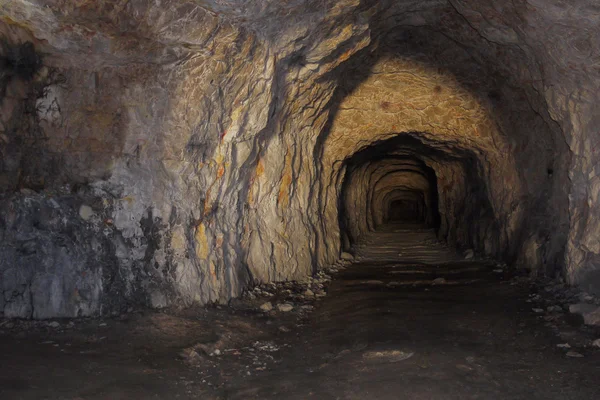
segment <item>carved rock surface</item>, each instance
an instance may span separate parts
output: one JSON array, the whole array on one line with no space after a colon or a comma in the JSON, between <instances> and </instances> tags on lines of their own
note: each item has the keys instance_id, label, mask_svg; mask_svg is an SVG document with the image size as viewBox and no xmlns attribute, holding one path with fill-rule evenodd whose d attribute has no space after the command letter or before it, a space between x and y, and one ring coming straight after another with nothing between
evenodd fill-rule
<instances>
[{"instance_id":1,"label":"carved rock surface","mask_svg":"<svg viewBox=\"0 0 600 400\"><path fill-rule=\"evenodd\" d=\"M304 278L339 259L363 234L400 215L394 204L411 210L416 219L437 226L439 237L456 246L513 263L538 275L560 276L590 292L600 292L600 100L600 9L595 0L532 0L512 2L485 0L356 0L240 1L143 0L124 2L98 0L85 2L6 0L0 6L0 314L11 317L38 318L92 315L115 311L132 302L158 307L227 301L251 284Z\"/></svg>"}]
</instances>

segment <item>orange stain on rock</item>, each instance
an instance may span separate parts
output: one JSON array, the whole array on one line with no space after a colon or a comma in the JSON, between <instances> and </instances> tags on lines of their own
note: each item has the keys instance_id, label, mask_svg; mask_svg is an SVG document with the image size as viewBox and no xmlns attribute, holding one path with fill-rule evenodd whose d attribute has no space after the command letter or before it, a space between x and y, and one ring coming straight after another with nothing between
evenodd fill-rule
<instances>
[{"instance_id":1,"label":"orange stain on rock","mask_svg":"<svg viewBox=\"0 0 600 400\"><path fill-rule=\"evenodd\" d=\"M217 172L217 179L219 179L224 175L225 171L225 166L222 164L221 163L218 167Z\"/></svg>"},{"instance_id":2,"label":"orange stain on rock","mask_svg":"<svg viewBox=\"0 0 600 400\"><path fill-rule=\"evenodd\" d=\"M292 180L292 156L289 147L285 157L285 163L284 170L282 175L279 193L278 198L278 204L283 208L287 208L289 201L289 188L291 184Z\"/></svg>"}]
</instances>

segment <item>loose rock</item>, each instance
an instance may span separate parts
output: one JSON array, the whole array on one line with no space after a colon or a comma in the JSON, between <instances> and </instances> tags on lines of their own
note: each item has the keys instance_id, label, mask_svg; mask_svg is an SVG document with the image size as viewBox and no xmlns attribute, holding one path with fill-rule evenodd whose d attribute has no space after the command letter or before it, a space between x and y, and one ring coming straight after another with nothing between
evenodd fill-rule
<instances>
[{"instance_id":1,"label":"loose rock","mask_svg":"<svg viewBox=\"0 0 600 400\"><path fill-rule=\"evenodd\" d=\"M600 326L600 307L591 304L581 303L576 304L569 305L569 311L572 313L577 314L582 316L585 324L588 325Z\"/></svg>"},{"instance_id":2,"label":"loose rock","mask_svg":"<svg viewBox=\"0 0 600 400\"><path fill-rule=\"evenodd\" d=\"M572 351L570 351L566 353L567 358L568 357L575 358L583 358L584 356L584 355L578 352Z\"/></svg>"},{"instance_id":3,"label":"loose rock","mask_svg":"<svg viewBox=\"0 0 600 400\"><path fill-rule=\"evenodd\" d=\"M291 304L287 303L282 303L284 304L279 304L277 305L277 309L282 312L287 312L292 311L294 307Z\"/></svg>"}]
</instances>

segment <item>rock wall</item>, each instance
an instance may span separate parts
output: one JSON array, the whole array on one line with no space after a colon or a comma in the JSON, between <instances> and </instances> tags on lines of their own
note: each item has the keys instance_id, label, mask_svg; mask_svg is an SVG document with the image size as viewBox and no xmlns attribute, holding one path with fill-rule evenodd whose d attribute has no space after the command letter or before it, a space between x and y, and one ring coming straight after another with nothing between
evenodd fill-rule
<instances>
[{"instance_id":1,"label":"rock wall","mask_svg":"<svg viewBox=\"0 0 600 400\"><path fill-rule=\"evenodd\" d=\"M597 34L599 11L592 0L580 0L567 7L558 0L531 0L507 4L471 0L387 1L333 0L221 2L174 0L124 2L99 0L91 2L9 0L0 5L0 249L1 309L5 316L41 318L86 315L116 311L134 301L156 307L227 301L255 282L300 279L333 262L365 232L381 223L384 209L400 187L427 193L428 203L438 207L427 216L447 242L511 261L538 274L560 275L593 291L600 281L600 213L597 140L598 46ZM408 177L399 159L418 165L419 172ZM364 151L382 156L382 162L361 158Z\"/></svg>"}]
</instances>

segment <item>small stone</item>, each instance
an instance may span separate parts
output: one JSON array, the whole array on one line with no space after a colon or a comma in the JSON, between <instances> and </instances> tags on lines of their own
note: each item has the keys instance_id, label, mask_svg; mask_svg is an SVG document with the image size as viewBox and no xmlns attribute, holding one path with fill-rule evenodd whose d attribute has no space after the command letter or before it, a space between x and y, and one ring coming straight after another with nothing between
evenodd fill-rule
<instances>
[{"instance_id":1,"label":"small stone","mask_svg":"<svg viewBox=\"0 0 600 400\"><path fill-rule=\"evenodd\" d=\"M532 311L536 313L543 313L544 311L544 309L538 308L532 308Z\"/></svg>"},{"instance_id":2,"label":"small stone","mask_svg":"<svg viewBox=\"0 0 600 400\"><path fill-rule=\"evenodd\" d=\"M304 296L309 297L314 297L315 295L315 294L312 290L308 289L304 292Z\"/></svg>"},{"instance_id":3,"label":"small stone","mask_svg":"<svg viewBox=\"0 0 600 400\"><path fill-rule=\"evenodd\" d=\"M594 298L593 296L589 295L590 294L583 292L585 293L581 293L579 296L580 301L585 302L593 302Z\"/></svg>"},{"instance_id":4,"label":"small stone","mask_svg":"<svg viewBox=\"0 0 600 400\"><path fill-rule=\"evenodd\" d=\"M217 356L221 355L221 351L219 349L215 349L214 351L214 355L218 355Z\"/></svg>"},{"instance_id":5,"label":"small stone","mask_svg":"<svg viewBox=\"0 0 600 400\"><path fill-rule=\"evenodd\" d=\"M277 329L279 329L279 331L286 333L290 332L290 329L284 326L281 326Z\"/></svg>"},{"instance_id":6,"label":"small stone","mask_svg":"<svg viewBox=\"0 0 600 400\"><path fill-rule=\"evenodd\" d=\"M592 342L592 346L598 348L600 348L600 338L598 339L597 339Z\"/></svg>"},{"instance_id":7,"label":"small stone","mask_svg":"<svg viewBox=\"0 0 600 400\"><path fill-rule=\"evenodd\" d=\"M464 256L465 260L468 260L473 258L474 256L474 251L471 249L469 249L465 251Z\"/></svg>"},{"instance_id":8,"label":"small stone","mask_svg":"<svg viewBox=\"0 0 600 400\"><path fill-rule=\"evenodd\" d=\"M551 306L547 307L547 311L550 312L562 312L563 310L561 306L554 305L556 306Z\"/></svg>"},{"instance_id":9,"label":"small stone","mask_svg":"<svg viewBox=\"0 0 600 400\"><path fill-rule=\"evenodd\" d=\"M264 302L260 307L261 310L267 312L272 310L273 308L273 306L271 302Z\"/></svg>"},{"instance_id":10,"label":"small stone","mask_svg":"<svg viewBox=\"0 0 600 400\"><path fill-rule=\"evenodd\" d=\"M80 206L79 210L79 214L82 219L86 221L90 220L94 214L93 209L89 206L84 204Z\"/></svg>"},{"instance_id":11,"label":"small stone","mask_svg":"<svg viewBox=\"0 0 600 400\"><path fill-rule=\"evenodd\" d=\"M445 284L447 282L445 278L441 277L433 280L432 283L434 285Z\"/></svg>"},{"instance_id":12,"label":"small stone","mask_svg":"<svg viewBox=\"0 0 600 400\"><path fill-rule=\"evenodd\" d=\"M566 353L567 358L568 357L577 358L582 358L585 356L582 354L574 351L570 351Z\"/></svg>"},{"instance_id":13,"label":"small stone","mask_svg":"<svg viewBox=\"0 0 600 400\"><path fill-rule=\"evenodd\" d=\"M346 261L352 261L354 260L354 256L351 254L347 252L342 252L341 257L340 255L341 260Z\"/></svg>"},{"instance_id":14,"label":"small stone","mask_svg":"<svg viewBox=\"0 0 600 400\"><path fill-rule=\"evenodd\" d=\"M51 321L53 322L49 322L47 325L52 328L56 328L60 327L60 323L59 323L55 321Z\"/></svg>"},{"instance_id":15,"label":"small stone","mask_svg":"<svg viewBox=\"0 0 600 400\"><path fill-rule=\"evenodd\" d=\"M591 304L581 303L576 304L569 305L569 310L571 313L578 314L582 316L586 325L591 325L600 326L600 307Z\"/></svg>"},{"instance_id":16,"label":"small stone","mask_svg":"<svg viewBox=\"0 0 600 400\"><path fill-rule=\"evenodd\" d=\"M287 303L282 303L284 304L279 304L277 305L277 309L282 312L287 312L292 311L294 307L291 304Z\"/></svg>"},{"instance_id":17,"label":"small stone","mask_svg":"<svg viewBox=\"0 0 600 400\"><path fill-rule=\"evenodd\" d=\"M561 348L568 349L572 347L567 343L562 343L564 344L559 344L555 345L559 348Z\"/></svg>"}]
</instances>

